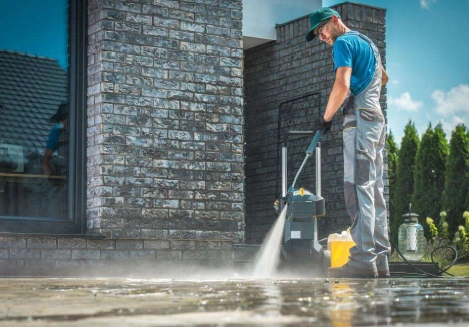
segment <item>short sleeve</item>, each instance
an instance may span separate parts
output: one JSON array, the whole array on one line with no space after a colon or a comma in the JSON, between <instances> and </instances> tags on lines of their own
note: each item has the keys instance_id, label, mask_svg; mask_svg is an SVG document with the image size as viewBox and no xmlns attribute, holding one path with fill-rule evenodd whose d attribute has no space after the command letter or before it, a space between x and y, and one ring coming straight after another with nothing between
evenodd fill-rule
<instances>
[{"instance_id":1,"label":"short sleeve","mask_svg":"<svg viewBox=\"0 0 469 327\"><path fill-rule=\"evenodd\" d=\"M340 38L335 41L333 48L334 70L335 71L340 67L352 67L352 55L350 43Z\"/></svg>"},{"instance_id":2,"label":"short sleeve","mask_svg":"<svg viewBox=\"0 0 469 327\"><path fill-rule=\"evenodd\" d=\"M56 151L58 147L58 142L60 133L60 129L56 127L54 127L50 132L49 136L47 141L46 148L53 151Z\"/></svg>"}]
</instances>

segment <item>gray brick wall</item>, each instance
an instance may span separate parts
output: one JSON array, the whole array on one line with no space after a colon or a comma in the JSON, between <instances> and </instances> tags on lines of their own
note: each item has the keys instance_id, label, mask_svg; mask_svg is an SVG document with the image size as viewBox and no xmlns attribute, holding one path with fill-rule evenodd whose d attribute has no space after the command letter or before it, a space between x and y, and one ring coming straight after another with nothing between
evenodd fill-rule
<instances>
[{"instance_id":1,"label":"gray brick wall","mask_svg":"<svg viewBox=\"0 0 469 327\"><path fill-rule=\"evenodd\" d=\"M169 273L176 268L191 265L195 268L199 267L214 266L226 267L233 264L233 252L230 240L226 241L211 241L198 237L194 240L95 239L70 236L71 237L23 236L0 236L0 276L130 276L128 275L157 277Z\"/></svg>"},{"instance_id":2,"label":"gray brick wall","mask_svg":"<svg viewBox=\"0 0 469 327\"><path fill-rule=\"evenodd\" d=\"M287 102L299 103L293 110L302 105L312 106L313 118L309 125L324 111L334 80L332 55L330 47L316 40L310 43L305 42L304 36L309 28L308 15L277 27L278 40L245 51L245 99L246 125L245 129L246 143L246 243L260 243L276 218L272 203L280 197L279 172L280 167L278 153L280 137L278 128L280 104ZM322 148L322 195L326 200L327 217L319 221L320 238L347 228L351 225L344 206L343 193L343 165L341 119L338 113L334 119L331 131L321 140ZM383 62L385 62L385 10L353 3L344 3L334 8L341 14L346 25L369 36L381 50ZM308 94L318 96L320 100L303 103L297 99ZM382 94L382 106L385 111L386 89ZM308 163L314 166L314 160ZM314 186L314 180L309 183Z\"/></svg>"},{"instance_id":3,"label":"gray brick wall","mask_svg":"<svg viewBox=\"0 0 469 327\"><path fill-rule=\"evenodd\" d=\"M160 258L187 259L213 257L219 254L202 254L207 250L220 250L224 244L242 242L244 238L244 206L243 97L242 4L241 0L220 1L208 0L186 1L103 1L89 0L89 6L88 135L88 234L105 236L114 240L129 239L129 243L116 243L117 248L104 255L112 257L126 257L150 247L146 254L155 258L155 247L166 252L156 254Z\"/></svg>"}]
</instances>

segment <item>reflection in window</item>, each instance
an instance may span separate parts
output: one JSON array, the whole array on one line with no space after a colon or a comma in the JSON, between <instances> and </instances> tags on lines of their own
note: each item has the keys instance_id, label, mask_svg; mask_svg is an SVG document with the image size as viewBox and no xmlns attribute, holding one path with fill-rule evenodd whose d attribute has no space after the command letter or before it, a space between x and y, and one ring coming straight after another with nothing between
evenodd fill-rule
<instances>
[{"instance_id":1,"label":"reflection in window","mask_svg":"<svg viewBox=\"0 0 469 327\"><path fill-rule=\"evenodd\" d=\"M0 32L0 216L17 217L37 217L59 219L65 219L68 215L67 195L69 134L67 125L69 108L68 101L68 23L68 0L24 0L19 2L15 1L3 1L0 5L0 30L9 32Z\"/></svg>"}]
</instances>

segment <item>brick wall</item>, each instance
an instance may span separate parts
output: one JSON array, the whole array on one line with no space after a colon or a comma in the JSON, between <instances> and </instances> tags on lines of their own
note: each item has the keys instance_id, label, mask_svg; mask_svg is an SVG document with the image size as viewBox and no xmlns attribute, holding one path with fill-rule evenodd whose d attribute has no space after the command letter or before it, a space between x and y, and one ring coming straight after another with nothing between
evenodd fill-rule
<instances>
[{"instance_id":1,"label":"brick wall","mask_svg":"<svg viewBox=\"0 0 469 327\"><path fill-rule=\"evenodd\" d=\"M242 0L190 0L158 0L112 1L88 0L88 42L87 217L87 236L76 238L30 236L0 237L0 274L12 275L44 270L53 272L64 266L93 268L132 260L132 266L135 262L180 261L223 262L232 245L244 241L244 186ZM89 240L95 236L107 240Z\"/></svg>"},{"instance_id":2,"label":"brick wall","mask_svg":"<svg viewBox=\"0 0 469 327\"><path fill-rule=\"evenodd\" d=\"M233 250L229 248L213 251L204 251L204 248L188 250L186 246L172 245L170 240L147 239L94 239L89 237L65 236L58 237L30 236L20 237L0 237L0 276L141 276L160 277L176 271L184 265L186 273L188 264L194 269L210 266L226 267L233 264Z\"/></svg>"},{"instance_id":3,"label":"brick wall","mask_svg":"<svg viewBox=\"0 0 469 327\"><path fill-rule=\"evenodd\" d=\"M242 239L243 209L243 99L242 80L241 1L220 1L207 0L194 2L158 1L144 1L90 1L89 101L88 156L88 232L115 238L189 240L207 239L216 240L228 239L237 240Z\"/></svg>"},{"instance_id":4,"label":"brick wall","mask_svg":"<svg viewBox=\"0 0 469 327\"><path fill-rule=\"evenodd\" d=\"M102 235L115 239L141 239L169 241L168 250L181 247L191 250L220 249L225 241L239 242L243 240L244 214L243 132L242 25L242 0L222 1L207 0L195 1L96 1L90 0L88 133L88 234Z\"/></svg>"},{"instance_id":5,"label":"brick wall","mask_svg":"<svg viewBox=\"0 0 469 327\"><path fill-rule=\"evenodd\" d=\"M276 27L278 40L245 51L245 99L246 125L245 129L246 145L246 243L260 243L276 218L272 203L280 197L280 185L279 144L281 137L279 129L282 106L287 103L291 104L288 109L292 111L292 120L299 118L293 115L308 106L310 115L298 122L296 130L312 129L319 112L323 113L332 87L334 78L331 48L316 40L310 43L306 42L304 37L309 28L309 20L306 16ZM321 140L322 148L322 195L326 200L327 217L319 221L319 230L320 238L349 227L350 222L344 206L343 191L343 164L341 122L341 116L336 114L331 131ZM345 3L334 8L341 14L346 25L369 36L381 50L383 62L385 62L385 10L353 3ZM296 171L299 162L289 162L289 168ZM384 111L386 92L384 88L381 103ZM297 160L303 160L307 144L301 156L297 156ZM314 180L310 180L309 185L314 185ZM309 165L314 165L314 161L310 161Z\"/></svg>"}]
</instances>

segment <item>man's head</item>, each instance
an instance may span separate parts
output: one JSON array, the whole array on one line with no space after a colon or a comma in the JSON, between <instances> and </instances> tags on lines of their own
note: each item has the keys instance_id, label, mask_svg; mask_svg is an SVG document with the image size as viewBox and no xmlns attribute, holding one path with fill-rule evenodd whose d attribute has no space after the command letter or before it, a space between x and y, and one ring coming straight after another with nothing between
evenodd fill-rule
<instances>
[{"instance_id":1,"label":"man's head","mask_svg":"<svg viewBox=\"0 0 469 327\"><path fill-rule=\"evenodd\" d=\"M69 108L68 103L60 103L57 112L49 119L53 122L57 122L56 123L60 122L65 121L68 117Z\"/></svg>"},{"instance_id":2,"label":"man's head","mask_svg":"<svg viewBox=\"0 0 469 327\"><path fill-rule=\"evenodd\" d=\"M309 18L311 27L306 36L306 41L309 42L313 40L317 35L323 41L331 45L334 43L336 38L341 34L337 28L341 22L341 17L338 12L328 7L324 7L311 14Z\"/></svg>"}]
</instances>

